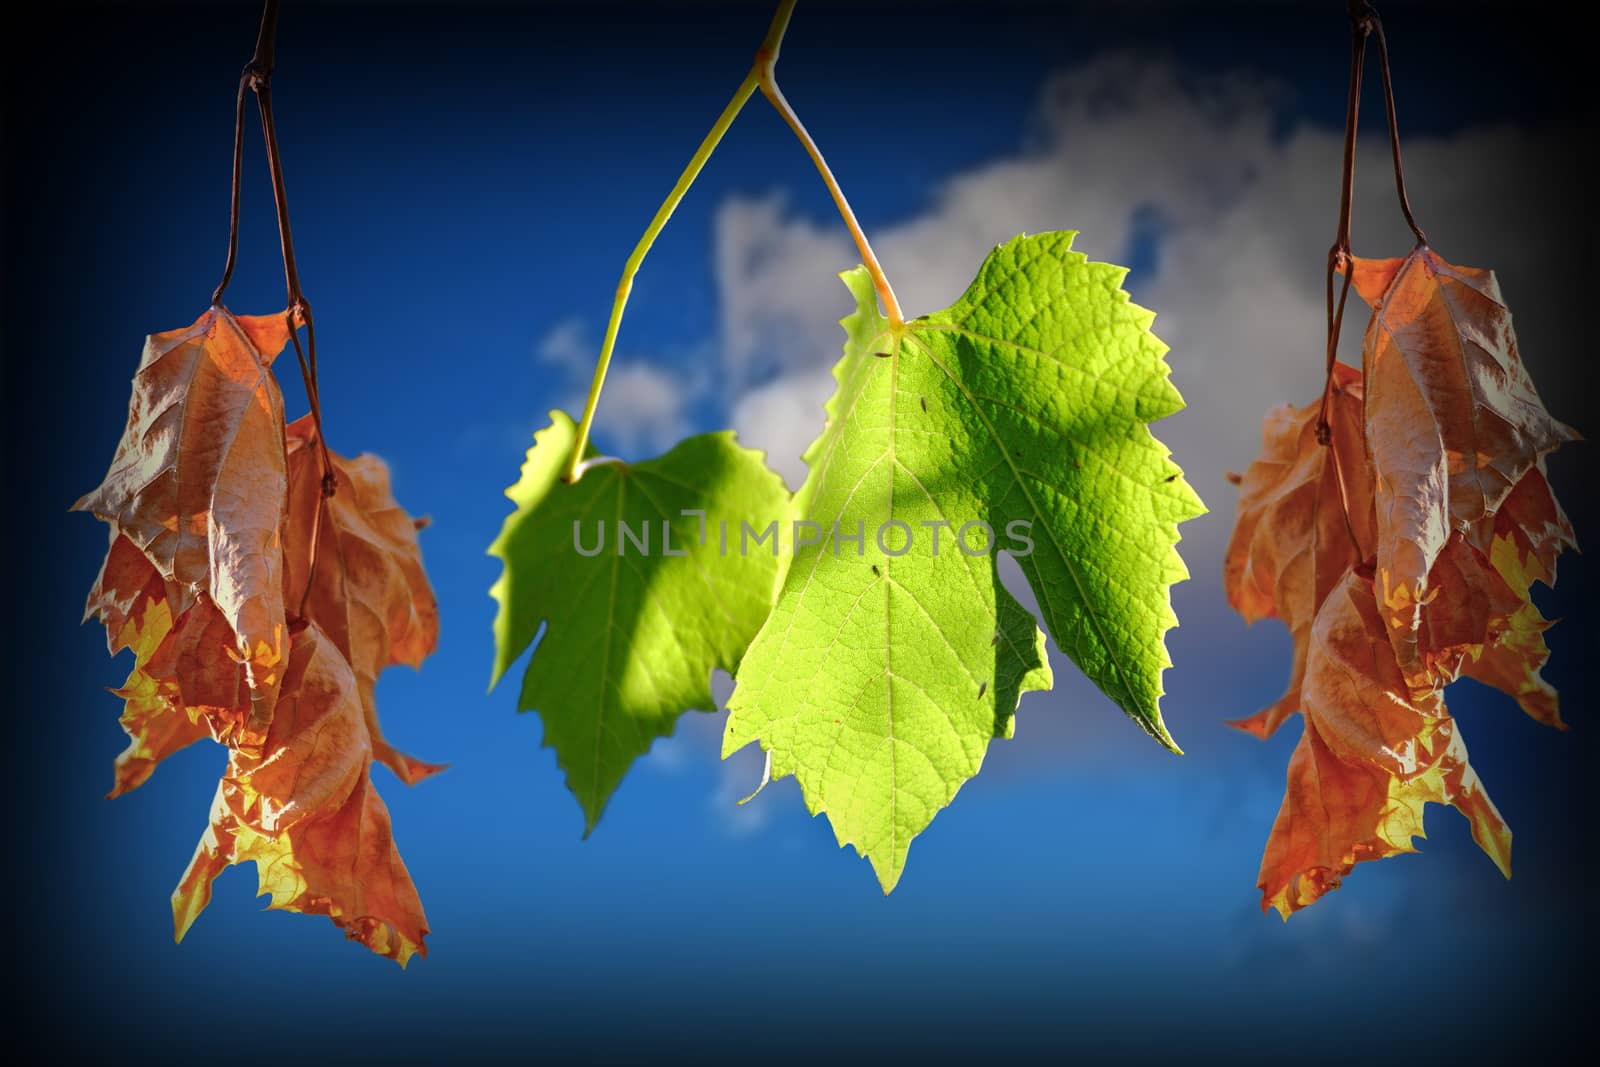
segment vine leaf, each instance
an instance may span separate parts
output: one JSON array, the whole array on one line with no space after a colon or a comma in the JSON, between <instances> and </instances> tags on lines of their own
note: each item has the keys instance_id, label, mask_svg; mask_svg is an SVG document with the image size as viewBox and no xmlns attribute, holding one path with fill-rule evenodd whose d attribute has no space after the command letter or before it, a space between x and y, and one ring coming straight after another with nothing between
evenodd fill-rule
<instances>
[{"instance_id":1,"label":"vine leaf","mask_svg":"<svg viewBox=\"0 0 1600 1067\"><path fill-rule=\"evenodd\" d=\"M1285 404L1270 411L1264 422L1262 452L1242 476L1237 521L1224 559L1224 585L1230 604L1250 622L1273 616L1285 622L1295 644L1287 692L1269 708L1229 724L1259 737L1268 737L1299 708L1307 654L1316 609L1346 572L1371 555L1375 541L1374 488L1366 459L1362 423L1364 393L1360 370L1336 363L1328 419L1331 429L1331 448L1318 443L1316 432L1320 403L1298 408Z\"/></svg>"},{"instance_id":2,"label":"vine leaf","mask_svg":"<svg viewBox=\"0 0 1600 1067\"><path fill-rule=\"evenodd\" d=\"M739 447L729 431L691 437L661 456L639 463L595 462L572 484L560 479L575 446L576 428L568 415L556 410L529 450L518 482L506 491L517 506L488 552L504 561L503 572L490 591L499 604L495 623L496 653L491 688L545 627L524 676L518 708L540 712L545 737L585 815L585 834L591 831L628 768L659 737L670 735L680 713L715 708L709 682L713 669L736 670L750 640L766 618L780 565L777 534L788 518L788 492L758 452ZM774 527L764 543L745 543L743 525L759 533Z\"/></svg>"},{"instance_id":3,"label":"vine leaf","mask_svg":"<svg viewBox=\"0 0 1600 1067\"><path fill-rule=\"evenodd\" d=\"M1489 553L1497 512L1514 487L1553 449L1578 435L1547 413L1520 358L1509 312L1492 271L1454 266L1421 244L1403 259L1352 260L1351 283L1374 310L1364 340L1368 438L1378 491L1377 589L1399 663L1415 685L1425 669L1418 648L1418 631L1430 599L1429 572L1451 534L1458 534L1481 553Z\"/></svg>"},{"instance_id":4,"label":"vine leaf","mask_svg":"<svg viewBox=\"0 0 1600 1067\"><path fill-rule=\"evenodd\" d=\"M256 862L260 894L271 896L270 908L326 915L351 938L404 966L414 954L426 955L427 924L416 890L394 843L388 811L369 778L372 749L357 679L336 645L314 622L295 634L276 710L260 756L234 748L213 805L210 823L172 899L176 933L180 941L210 900L212 882L229 864Z\"/></svg>"},{"instance_id":5,"label":"vine leaf","mask_svg":"<svg viewBox=\"0 0 1600 1067\"><path fill-rule=\"evenodd\" d=\"M1318 611L1308 653L1303 694L1305 730L1291 758L1286 794L1265 849L1259 880L1264 907L1275 907L1284 918L1336 888L1356 863L1412 851L1412 838L1423 835L1423 808L1427 802L1452 804L1468 818L1475 840L1509 878L1511 833L1468 762L1466 750L1437 688L1412 689L1405 680L1389 641L1371 580L1349 570ZM1474 552L1457 538L1455 544L1465 555Z\"/></svg>"},{"instance_id":6,"label":"vine leaf","mask_svg":"<svg viewBox=\"0 0 1600 1067\"><path fill-rule=\"evenodd\" d=\"M374 759L386 765L407 785L444 770L446 765L426 763L397 751L384 738L376 712L375 685L381 669L403 663L414 668L437 647L438 614L435 596L423 570L417 523L399 507L392 496L387 466L370 453L351 459L329 450L336 483L335 495L323 502L321 464L313 419L308 414L287 427L288 518L284 545L286 602L292 606L303 604L303 616L314 621L345 657L356 677ZM309 575L313 531L319 530L317 510L326 507L320 532L317 565Z\"/></svg>"},{"instance_id":7,"label":"vine leaf","mask_svg":"<svg viewBox=\"0 0 1600 1067\"><path fill-rule=\"evenodd\" d=\"M179 616L202 596L214 604L233 631L235 652L243 664L253 697L247 732L236 743L257 744L269 720L288 647L281 574L281 542L286 487L283 400L269 366L288 341L288 316L237 317L222 307L212 307L188 328L150 335L134 380L127 425L104 482L73 505L108 522L141 550L165 580L172 613Z\"/></svg>"},{"instance_id":8,"label":"vine leaf","mask_svg":"<svg viewBox=\"0 0 1600 1067\"><path fill-rule=\"evenodd\" d=\"M811 813L827 812L838 840L868 857L886 893L897 884L912 840L979 769L990 738L1010 736L1021 693L1051 686L1042 632L1000 582L994 551L1013 547L1055 641L1138 725L1176 751L1159 712L1165 631L1175 624L1167 588L1187 574L1175 550L1179 523L1204 509L1146 425L1182 407L1162 357L1166 347L1148 331L1153 314L1131 303L1119 286L1126 272L1071 251L1072 232L1017 237L992 251L966 294L952 308L893 328L879 313L873 284L863 267L841 276L856 300L824 431L804 456L811 470L796 499L796 514L823 531L817 544L797 547L774 608L745 657L730 704L723 755L756 740L769 753L773 779L796 774Z\"/></svg>"}]
</instances>

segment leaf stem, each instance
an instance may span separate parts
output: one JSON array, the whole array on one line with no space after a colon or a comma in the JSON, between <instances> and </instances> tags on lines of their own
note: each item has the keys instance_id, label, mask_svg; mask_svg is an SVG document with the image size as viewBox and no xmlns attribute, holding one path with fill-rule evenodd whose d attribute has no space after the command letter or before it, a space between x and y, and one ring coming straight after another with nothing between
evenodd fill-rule
<instances>
[{"instance_id":1,"label":"leaf stem","mask_svg":"<svg viewBox=\"0 0 1600 1067\"><path fill-rule=\"evenodd\" d=\"M761 91L796 135L818 171L856 245L877 292L892 327L900 327L904 321L903 313L890 283L849 203L820 150L783 94L776 80L776 66L779 56L782 35L781 30L774 41L771 34L757 55L756 65ZM784 0L774 21L775 27L781 20L786 27L795 0Z\"/></svg>"},{"instance_id":2,"label":"leaf stem","mask_svg":"<svg viewBox=\"0 0 1600 1067\"><path fill-rule=\"evenodd\" d=\"M1381 20L1368 4L1372 30L1376 37L1380 63L1380 68L1396 183L1397 192L1402 212L1419 245L1427 245L1427 238L1415 219L1410 205L1406 186L1399 139L1394 94L1386 39Z\"/></svg>"},{"instance_id":3,"label":"leaf stem","mask_svg":"<svg viewBox=\"0 0 1600 1067\"><path fill-rule=\"evenodd\" d=\"M569 483L578 481L586 467L584 460L600 395L614 352L621 321L638 270L659 235L742 109L759 87L802 142L823 178L872 278L892 324L899 326L904 320L898 301L867 239L821 153L781 93L775 79L775 65L797 0L781 0L760 46L753 65L656 212L625 263L616 292L572 452L563 480Z\"/></svg>"},{"instance_id":4,"label":"leaf stem","mask_svg":"<svg viewBox=\"0 0 1600 1067\"><path fill-rule=\"evenodd\" d=\"M593 377L564 481L575 482L581 477L583 462L599 398L613 354L621 320L631 292L633 280L647 254L736 118L756 90L758 82L757 72L753 68L745 77L685 167L674 185L658 209L626 261L616 291ZM781 26L775 18L773 27L780 39L787 20ZM768 39L772 38L774 30L769 30Z\"/></svg>"},{"instance_id":5,"label":"leaf stem","mask_svg":"<svg viewBox=\"0 0 1600 1067\"><path fill-rule=\"evenodd\" d=\"M1352 51L1343 154L1343 168L1340 213L1336 240L1329 253L1326 277L1327 326L1326 379L1316 428L1319 442L1328 443L1331 432L1327 418L1333 389L1333 373L1345 305L1351 284L1351 237L1356 138L1367 39L1376 36L1387 124L1399 203L1406 221L1419 245L1427 245L1426 236L1416 221L1410 205L1404 173L1387 44L1380 17L1369 0L1348 0L1347 7L1352 28ZM1333 277L1342 268L1345 274L1336 300Z\"/></svg>"},{"instance_id":6,"label":"leaf stem","mask_svg":"<svg viewBox=\"0 0 1600 1067\"><path fill-rule=\"evenodd\" d=\"M228 246L223 276L210 298L213 306L219 308L234 271L237 259L240 211L245 95L247 90L255 93L262 126L275 205L287 294L286 320L296 353L317 435L323 471L322 490L324 498L335 495L336 481L323 430L314 324L311 307L304 294L298 274L280 151L272 112L271 81L275 66L275 46L280 0L265 0L254 53L242 71L236 101ZM297 331L302 324L306 330L306 345L302 347Z\"/></svg>"},{"instance_id":7,"label":"leaf stem","mask_svg":"<svg viewBox=\"0 0 1600 1067\"><path fill-rule=\"evenodd\" d=\"M1376 18L1367 0L1348 0L1348 11L1351 22L1351 59L1343 149L1340 212L1335 242L1328 254L1325 281L1327 323L1324 385L1315 430L1317 443L1328 448L1338 490L1345 530L1360 556L1362 549L1351 519L1345 480L1329 416L1335 385L1334 372L1343 317L1352 280L1351 240L1356 143L1366 44ZM1343 277L1336 299L1334 291L1334 275L1342 269Z\"/></svg>"},{"instance_id":8,"label":"leaf stem","mask_svg":"<svg viewBox=\"0 0 1600 1067\"><path fill-rule=\"evenodd\" d=\"M1356 142L1366 43L1371 29L1371 16L1366 0L1349 0L1348 9L1351 22L1351 56L1343 148L1340 210L1335 241L1328 253L1325 277L1326 325L1325 380L1316 426L1317 441L1326 447L1331 441L1331 427L1328 418L1334 384L1334 368L1344 311L1351 283L1351 240ZM1335 299L1334 276L1343 268L1343 282Z\"/></svg>"},{"instance_id":9,"label":"leaf stem","mask_svg":"<svg viewBox=\"0 0 1600 1067\"><path fill-rule=\"evenodd\" d=\"M240 213L240 203L246 94L249 87L248 67L246 74L241 76L236 97L236 116L233 146L229 230L226 259L222 276L211 297L212 307L221 307L224 294L231 281L236 264Z\"/></svg>"}]
</instances>

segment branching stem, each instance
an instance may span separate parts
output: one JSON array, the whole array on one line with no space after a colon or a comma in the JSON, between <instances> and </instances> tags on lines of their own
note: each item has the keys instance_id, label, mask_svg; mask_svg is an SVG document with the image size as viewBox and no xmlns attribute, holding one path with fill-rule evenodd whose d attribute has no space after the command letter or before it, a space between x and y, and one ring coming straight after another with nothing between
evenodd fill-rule
<instances>
[{"instance_id":1,"label":"branching stem","mask_svg":"<svg viewBox=\"0 0 1600 1067\"><path fill-rule=\"evenodd\" d=\"M1334 373L1341 327L1354 268L1351 256L1351 241L1356 142L1366 45L1374 17L1366 0L1347 0L1351 24L1351 58L1342 159L1341 201L1336 239L1328 254L1325 278L1326 326L1325 379L1315 430L1318 443L1327 448L1334 470L1346 532L1360 554L1361 546L1350 517L1345 482L1329 416L1335 385ZM1335 273L1343 275L1336 298L1334 287Z\"/></svg>"},{"instance_id":2,"label":"branching stem","mask_svg":"<svg viewBox=\"0 0 1600 1067\"><path fill-rule=\"evenodd\" d=\"M255 93L262 127L275 205L287 294L286 318L307 393L307 398L317 435L323 472L322 491L325 498L335 494L335 479L323 429L314 323L311 307L304 294L298 273L281 157L272 109L271 80L275 67L275 46L280 0L265 0L255 51L241 74L236 101L228 247L223 275L210 300L219 308L236 266L239 228L245 107L246 91ZM297 332L302 324L306 330L306 343L303 348Z\"/></svg>"},{"instance_id":3,"label":"branching stem","mask_svg":"<svg viewBox=\"0 0 1600 1067\"><path fill-rule=\"evenodd\" d=\"M1385 35L1381 20L1369 6L1372 30L1377 42L1388 129L1390 137L1397 192L1401 209L1418 245L1427 245L1427 237L1416 221L1410 205L1405 181L1389 58Z\"/></svg>"},{"instance_id":4,"label":"branching stem","mask_svg":"<svg viewBox=\"0 0 1600 1067\"><path fill-rule=\"evenodd\" d=\"M1326 324L1325 381L1316 427L1317 439L1323 446L1331 442L1331 429L1328 418L1334 384L1333 375L1343 315L1351 283L1351 240L1356 141L1366 44L1370 29L1370 19L1363 0L1350 0L1349 7L1352 28L1351 56L1343 147L1340 210L1335 241L1328 253L1325 278ZM1334 285L1335 275L1342 271L1343 279L1336 299Z\"/></svg>"},{"instance_id":5,"label":"branching stem","mask_svg":"<svg viewBox=\"0 0 1600 1067\"><path fill-rule=\"evenodd\" d=\"M586 468L584 461L600 395L614 352L620 324L637 273L653 244L750 98L760 89L796 134L822 176L872 278L892 325L901 325L904 318L893 291L865 235L823 156L778 88L775 78L775 65L797 0L781 0L750 69L665 198L627 259L616 292L573 449L563 480L575 483Z\"/></svg>"},{"instance_id":6,"label":"branching stem","mask_svg":"<svg viewBox=\"0 0 1600 1067\"><path fill-rule=\"evenodd\" d=\"M1327 330L1325 383L1316 426L1317 441L1324 446L1332 446L1332 431L1329 415L1334 389L1334 370L1343 316L1354 271L1351 243L1355 150L1367 39L1376 36L1386 116L1399 203L1404 217L1419 246L1427 244L1425 234L1415 220L1409 201L1405 181L1388 50L1381 20L1369 0L1347 0L1352 36L1351 63L1343 150L1340 212L1336 240L1329 253L1326 271ZM1335 447L1331 455L1344 513L1345 525L1353 543L1360 549L1350 517L1344 477ZM1336 298L1334 275L1344 273Z\"/></svg>"}]
</instances>

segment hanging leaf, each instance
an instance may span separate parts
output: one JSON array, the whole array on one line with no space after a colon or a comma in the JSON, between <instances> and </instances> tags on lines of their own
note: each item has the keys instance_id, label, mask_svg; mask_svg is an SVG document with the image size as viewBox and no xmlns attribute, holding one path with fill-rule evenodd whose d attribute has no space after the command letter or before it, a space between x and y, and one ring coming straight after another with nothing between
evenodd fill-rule
<instances>
[{"instance_id":1,"label":"hanging leaf","mask_svg":"<svg viewBox=\"0 0 1600 1067\"><path fill-rule=\"evenodd\" d=\"M1126 272L1071 251L1071 232L1015 238L990 254L967 293L951 309L894 328L879 314L873 285L863 268L842 276L856 300L825 430L805 455L811 471L796 500L797 515L822 531L816 544L798 547L775 606L739 670L723 747L725 755L754 740L770 753L772 778L796 774L811 812L827 811L839 841L868 856L886 893L899 881L910 842L978 770L991 737L1009 737L1020 693L1051 685L1041 632L999 581L995 552L1013 550L1058 644L1139 726L1176 751L1159 713L1165 630L1175 624L1167 587L1187 575L1175 550L1178 523L1204 509L1146 425L1182 407L1162 358L1166 347L1149 332L1151 313L1131 303L1119 286Z\"/></svg>"},{"instance_id":2,"label":"hanging leaf","mask_svg":"<svg viewBox=\"0 0 1600 1067\"><path fill-rule=\"evenodd\" d=\"M322 471L314 423L308 415L287 426L288 519L285 538L285 598L292 610L317 623L350 664L357 680L374 759L388 766L404 783L413 784L444 769L446 765L426 763L395 750L384 738L375 708L376 679L383 668L401 663L416 668L438 643L437 602L423 570L417 523L393 501L386 464L376 456L363 455L351 460L330 451L336 487L334 497L323 498ZM317 544L317 566L308 577L313 541Z\"/></svg>"},{"instance_id":3,"label":"hanging leaf","mask_svg":"<svg viewBox=\"0 0 1600 1067\"><path fill-rule=\"evenodd\" d=\"M1413 690L1407 685L1388 639L1370 579L1349 571L1319 609L1310 640L1303 691L1305 731L1291 759L1287 791L1266 848L1259 879L1264 907L1275 907L1284 918L1335 888L1356 863L1414 850L1411 839L1423 835L1423 807L1428 802L1453 805L1469 819L1474 838L1508 878L1510 874L1511 833L1468 763L1467 753L1438 689Z\"/></svg>"},{"instance_id":4,"label":"hanging leaf","mask_svg":"<svg viewBox=\"0 0 1600 1067\"><path fill-rule=\"evenodd\" d=\"M1553 580L1556 556L1573 542L1571 531L1544 478L1541 458L1497 505L1487 553L1471 545L1463 531L1450 533L1430 564L1425 597L1406 646L1413 666L1403 671L1391 639L1393 627L1370 578L1382 523L1372 512L1373 475L1359 457L1364 439L1358 374L1336 365L1331 409L1332 447L1316 443L1317 405L1269 414L1262 457L1247 472L1224 573L1230 599L1247 619L1276 614L1290 624L1297 649L1289 693L1273 707L1237 725L1264 737L1296 709L1305 713L1305 731L1291 761L1287 791L1261 866L1262 907L1276 907L1285 917L1336 887L1356 863L1412 850L1411 838L1422 835L1424 803L1451 803L1468 815L1479 843L1509 875L1510 833L1468 765L1464 744L1444 708L1443 689L1463 674L1505 690L1536 720L1560 727L1556 694L1539 673L1549 654L1542 635L1548 624L1532 604L1527 590L1535 580ZM1332 593L1324 575L1342 569Z\"/></svg>"},{"instance_id":5,"label":"hanging leaf","mask_svg":"<svg viewBox=\"0 0 1600 1067\"><path fill-rule=\"evenodd\" d=\"M188 328L149 336L134 383L126 428L104 482L73 505L106 521L142 551L166 581L172 614L181 615L202 595L214 603L233 632L233 646L253 692L246 744L257 744L269 720L287 649L281 573L281 542L286 490L282 396L269 368L288 341L288 316L237 317L222 307L212 307Z\"/></svg>"},{"instance_id":6,"label":"hanging leaf","mask_svg":"<svg viewBox=\"0 0 1600 1067\"><path fill-rule=\"evenodd\" d=\"M1251 623L1267 616L1282 619L1295 642L1290 681L1285 695L1265 710L1229 724L1262 738L1270 736L1287 717L1298 711L1310 632L1318 607L1344 574L1370 555L1375 544L1373 494L1362 429L1363 391L1360 372L1343 364L1335 364L1328 416L1331 432L1330 446L1319 444L1316 432L1321 403L1298 408L1283 404L1266 415L1262 452L1242 477L1237 520L1224 560L1224 586L1231 605Z\"/></svg>"},{"instance_id":7,"label":"hanging leaf","mask_svg":"<svg viewBox=\"0 0 1600 1067\"><path fill-rule=\"evenodd\" d=\"M1431 596L1428 574L1450 535L1457 532L1477 551L1489 553L1496 513L1518 482L1536 467L1541 457L1577 434L1548 414L1526 372L1495 276L1490 271L1452 266L1423 244L1402 260L1352 259L1351 284L1374 309L1364 340L1368 437L1378 490L1377 586L1400 666L1415 683L1422 668L1416 634Z\"/></svg>"},{"instance_id":8,"label":"hanging leaf","mask_svg":"<svg viewBox=\"0 0 1600 1067\"><path fill-rule=\"evenodd\" d=\"M127 647L135 652L135 666L122 687L112 691L126 702L120 721L131 742L116 760L114 786L107 798L118 797L145 783L162 760L195 742L212 736L205 719L190 715L177 697L172 679L150 669L151 660L168 640L173 628L172 611L161 580L135 548L134 553L149 571L152 581L120 617L112 642L115 652Z\"/></svg>"},{"instance_id":9,"label":"hanging leaf","mask_svg":"<svg viewBox=\"0 0 1600 1067\"><path fill-rule=\"evenodd\" d=\"M99 616L105 624L112 653L131 647L136 657L134 669L116 694L126 701L121 723L132 739L128 749L118 757L113 798L144 783L162 759L205 736L229 745L241 736L252 702L245 671L237 656L233 631L204 594L195 597L181 615L173 617L172 602L185 599L126 536L114 530L112 543L100 576L90 594L88 615Z\"/></svg>"},{"instance_id":10,"label":"hanging leaf","mask_svg":"<svg viewBox=\"0 0 1600 1067\"><path fill-rule=\"evenodd\" d=\"M357 681L340 651L315 623L296 634L275 713L260 757L234 749L214 802L210 823L172 899L176 933L180 942L211 898L211 883L229 864L256 862L260 894L271 896L271 908L326 915L352 939L404 966L414 954L426 955L427 922L413 884L394 843L388 813L369 776L372 751Z\"/></svg>"},{"instance_id":11,"label":"hanging leaf","mask_svg":"<svg viewBox=\"0 0 1600 1067\"><path fill-rule=\"evenodd\" d=\"M371 786L367 766L376 753L409 783L441 768L396 754L379 733L371 691L379 670L394 662L418 663L437 641L437 612L421 563L414 522L394 505L382 461L334 459L336 496L323 504L321 466L308 419L286 429L270 363L289 338L287 317L237 318L219 306L188 329L150 337L134 387L126 432L104 484L78 503L110 525L110 546L85 611L105 624L110 652L132 649L135 667L120 689L128 748L117 758L112 797L138 787L171 754L207 736L229 747L230 759L211 829L178 895L179 936L209 900L211 878L229 863L255 858L275 906L330 915L356 939L403 963L421 947L425 927L414 890L393 848L387 813ZM279 694L302 601L308 614L335 629L333 640L315 626L293 645L301 661L282 700ZM360 711L351 727L346 703Z\"/></svg>"},{"instance_id":12,"label":"hanging leaf","mask_svg":"<svg viewBox=\"0 0 1600 1067\"><path fill-rule=\"evenodd\" d=\"M1519 596L1503 630L1461 665L1462 674L1510 694L1529 717L1551 727L1567 729L1560 716L1558 694L1541 675L1550 652L1542 634L1551 624L1530 600L1533 583L1554 584L1557 557L1563 550L1577 548L1572 528L1548 486L1542 461L1522 478L1497 513L1488 560L1498 578Z\"/></svg>"},{"instance_id":13,"label":"hanging leaf","mask_svg":"<svg viewBox=\"0 0 1600 1067\"><path fill-rule=\"evenodd\" d=\"M595 462L571 485L560 478L575 449L575 426L558 410L530 447L518 482L506 492L517 506L489 551L504 562L504 571L490 592L500 604L495 621L496 654L491 687L544 628L524 677L518 708L540 712L545 736L585 814L585 833L591 831L628 768L688 710L714 710L709 677L715 668L733 672L769 609L780 564L779 543L788 515L788 493L758 452L738 447L731 432L687 438L665 455L639 463ZM746 530L770 536L752 545Z\"/></svg>"}]
</instances>

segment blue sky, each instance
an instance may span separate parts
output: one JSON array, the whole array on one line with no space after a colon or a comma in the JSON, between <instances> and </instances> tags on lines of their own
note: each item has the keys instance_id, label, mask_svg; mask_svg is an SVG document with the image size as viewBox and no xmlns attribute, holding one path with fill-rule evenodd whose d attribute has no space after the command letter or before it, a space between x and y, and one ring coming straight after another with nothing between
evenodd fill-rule
<instances>
[{"instance_id":1,"label":"blue sky","mask_svg":"<svg viewBox=\"0 0 1600 1067\"><path fill-rule=\"evenodd\" d=\"M232 88L255 33L250 4L116 13L8 64L6 136L38 162L6 169L5 456L23 610L13 776L13 961L60 1048L263 1055L287 1015L293 1047L404 1058L533 1050L783 1058L824 1050L1020 1048L1253 1059L1283 1048L1394 1055L1422 1042L1487 1048L1572 1009L1562 975L1583 952L1580 775L1593 757L1592 568L1574 556L1540 603L1564 620L1549 639L1571 733L1542 731L1501 696L1462 682L1449 694L1478 770L1516 833L1515 879L1503 882L1452 811L1431 808L1422 854L1359 867L1340 891L1287 923L1259 912L1254 878L1298 726L1263 744L1220 726L1276 698L1288 673L1288 638L1274 623L1247 629L1222 601L1218 573L1234 499L1222 473L1248 464L1268 405L1311 399L1320 383L1320 268L1335 220L1345 50L1341 18L1303 11L940 11L918 22L894 10L852 17L802 5L784 52L783 80L873 236L909 314L935 310L960 292L988 247L1023 229L1079 228L1079 248L1135 267L1127 285L1151 309L1190 410L1156 427L1211 508L1181 545L1195 578L1176 590L1166 717L1188 755L1166 755L1056 655L1056 692L1023 699L1016 731L913 847L904 880L890 899L785 780L736 810L761 771L754 754L716 760L722 714L694 716L631 772L590 840L533 716L515 714L516 679L486 696L496 562L486 556L531 432L582 393L622 258L745 68L768 14L758 6L565 13L289 5L275 93L304 283L317 313L327 434L338 451L382 454L402 505L433 520L422 541L444 619L440 648L419 673L389 671L378 697L391 740L452 770L412 790L375 771L432 926L428 957L405 972L346 943L326 921L259 911L250 869L230 871L183 946L172 945L167 899L203 828L223 751L196 746L115 804L102 799L121 740L101 631L76 623L105 542L101 526L64 508L102 475L121 429L143 334L189 323L206 305L223 253ZM639 275L597 434L601 447L639 458L686 432L732 425L793 478L849 304L833 275L856 259L799 147L758 100L735 127ZM1499 270L1530 368L1553 412L1583 429L1579 282L1565 272L1580 184L1566 148L1585 119L1561 78L1537 80L1532 34L1445 27L1405 6L1389 18L1416 210L1444 256ZM281 307L281 273L257 131L248 140L241 264L228 300L241 313ZM1380 141L1363 147L1357 251L1404 253ZM1593 508L1579 494L1591 460L1580 445L1551 465L1583 540ZM304 406L299 381L285 373L291 414Z\"/></svg>"}]
</instances>

